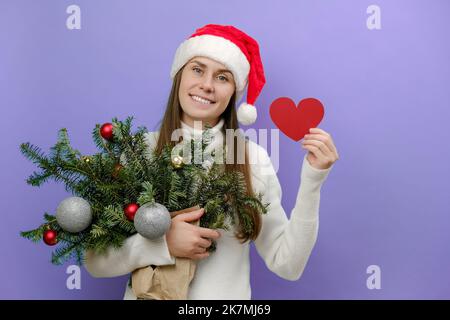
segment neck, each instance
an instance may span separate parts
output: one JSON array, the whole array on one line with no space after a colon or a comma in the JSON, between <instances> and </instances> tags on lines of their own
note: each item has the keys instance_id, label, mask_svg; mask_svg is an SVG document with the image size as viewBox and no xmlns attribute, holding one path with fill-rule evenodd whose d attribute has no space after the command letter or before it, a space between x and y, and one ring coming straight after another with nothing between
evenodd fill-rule
<instances>
[{"instance_id":1,"label":"neck","mask_svg":"<svg viewBox=\"0 0 450 320\"><path fill-rule=\"evenodd\" d=\"M216 121L216 122L214 126L210 126L210 122L198 121L194 121L191 123L187 123L182 120L181 123L182 129L187 132L190 136L197 136L201 135L206 128L206 126L209 126L211 131L213 135L217 135L222 129L224 124L224 120L225 119L221 118Z\"/></svg>"},{"instance_id":2,"label":"neck","mask_svg":"<svg viewBox=\"0 0 450 320\"><path fill-rule=\"evenodd\" d=\"M183 115L181 122L193 128L199 129L202 130L206 129L207 126L212 127L216 126L222 118L210 119L194 119Z\"/></svg>"}]
</instances>

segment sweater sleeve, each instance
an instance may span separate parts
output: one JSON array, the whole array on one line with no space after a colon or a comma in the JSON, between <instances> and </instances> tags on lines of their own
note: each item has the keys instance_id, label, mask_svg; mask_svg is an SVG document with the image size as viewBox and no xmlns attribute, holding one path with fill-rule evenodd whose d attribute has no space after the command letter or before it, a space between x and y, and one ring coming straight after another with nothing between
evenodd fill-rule
<instances>
[{"instance_id":1,"label":"sweater sleeve","mask_svg":"<svg viewBox=\"0 0 450 320\"><path fill-rule=\"evenodd\" d=\"M88 272L94 277L114 277L127 274L139 268L151 265L166 265L175 264L175 258L169 253L165 235L155 240L150 240L143 237L139 234L135 234L127 239L120 248L109 247L106 252L101 254L96 253L90 250L85 253L85 258L84 265Z\"/></svg>"},{"instance_id":2,"label":"sweater sleeve","mask_svg":"<svg viewBox=\"0 0 450 320\"><path fill-rule=\"evenodd\" d=\"M99 254L91 250L85 253L84 263L85 267L90 274L95 277L114 277L127 274L139 268L151 265L166 265L175 264L175 259L170 253L167 245L166 236L153 240L146 239L138 233L129 237L120 248L109 247L105 253ZM145 136L145 140L148 145L147 154L151 158L151 151L156 145L158 136L158 132L148 132ZM120 158L122 163L127 163L123 153Z\"/></svg>"},{"instance_id":3,"label":"sweater sleeve","mask_svg":"<svg viewBox=\"0 0 450 320\"><path fill-rule=\"evenodd\" d=\"M332 167L323 170L317 169L311 166L305 155L301 172L301 183L297 194L296 201L289 220L281 204L282 192L280 184L267 153L264 149L264 157L266 157L266 170L263 176L264 184L263 200L270 203L267 213L262 216L262 228L259 236L255 241L255 245L259 254L264 260L268 268L282 278L294 281L299 279L306 265L317 238L319 222L319 213L320 191L321 187Z\"/></svg>"}]
</instances>

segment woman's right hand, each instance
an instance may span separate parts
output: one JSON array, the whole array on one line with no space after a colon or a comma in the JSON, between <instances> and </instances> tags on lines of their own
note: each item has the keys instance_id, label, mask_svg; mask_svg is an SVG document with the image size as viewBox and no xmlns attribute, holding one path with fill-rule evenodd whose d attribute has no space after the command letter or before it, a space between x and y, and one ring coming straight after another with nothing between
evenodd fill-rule
<instances>
[{"instance_id":1,"label":"woman's right hand","mask_svg":"<svg viewBox=\"0 0 450 320\"><path fill-rule=\"evenodd\" d=\"M207 248L211 245L212 241L209 239L217 239L221 236L219 232L215 230L196 226L190 223L199 219L204 213L204 208L186 213L180 214L172 218L171 225L166 234L167 244L171 255L177 257L183 257L193 259L203 259L209 256L209 252L207 252Z\"/></svg>"}]
</instances>

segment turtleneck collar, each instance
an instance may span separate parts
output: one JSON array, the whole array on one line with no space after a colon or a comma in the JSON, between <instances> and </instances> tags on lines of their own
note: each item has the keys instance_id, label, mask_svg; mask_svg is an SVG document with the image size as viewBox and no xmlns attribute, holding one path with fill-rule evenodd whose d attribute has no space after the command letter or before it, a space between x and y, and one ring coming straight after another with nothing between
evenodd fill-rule
<instances>
[{"instance_id":1,"label":"turtleneck collar","mask_svg":"<svg viewBox=\"0 0 450 320\"><path fill-rule=\"evenodd\" d=\"M224 120L222 117L217 124L213 127L209 129L211 133L211 139L205 149L205 153L203 156L203 161L202 166L205 168L209 168L215 160L212 154L218 157L222 157L221 149L223 145L224 139L224 135L222 131L224 124ZM199 125L197 129L194 122L194 128L181 121L181 126L183 138L186 142L193 139L202 139L203 128ZM197 125L201 123L198 121Z\"/></svg>"},{"instance_id":2,"label":"turtleneck collar","mask_svg":"<svg viewBox=\"0 0 450 320\"><path fill-rule=\"evenodd\" d=\"M194 123L194 127L189 126L189 125L182 121L181 122L181 127L183 132L183 136L185 139L200 138L204 130L203 131L202 127L199 120L198 123ZM214 137L218 136L222 136L222 129L224 124L224 120L222 117L215 126L210 129L211 135Z\"/></svg>"}]
</instances>

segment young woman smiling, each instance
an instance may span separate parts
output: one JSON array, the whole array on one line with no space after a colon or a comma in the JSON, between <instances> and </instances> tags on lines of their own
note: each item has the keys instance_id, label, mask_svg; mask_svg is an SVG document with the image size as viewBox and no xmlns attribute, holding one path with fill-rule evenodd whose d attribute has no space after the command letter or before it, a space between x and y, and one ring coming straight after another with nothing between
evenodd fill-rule
<instances>
[{"instance_id":1,"label":"young woman smiling","mask_svg":"<svg viewBox=\"0 0 450 320\"><path fill-rule=\"evenodd\" d=\"M253 231L245 233L238 226L228 231L202 228L190 223L199 219L205 213L203 209L179 215L173 218L170 228L164 236L156 240L149 240L137 234L129 238L120 249L110 249L105 255L97 255L87 251L85 266L92 275L98 277L113 277L130 273L139 268L151 265L173 265L178 257L196 259L198 263L194 278L189 286L188 299L251 299L249 242L254 241L257 251L264 260L268 268L282 278L289 280L299 279L305 267L316 240L319 221L320 189L338 156L337 151L330 134L319 128L312 128L310 134L304 138L303 146L308 152L303 160L300 179L301 183L297 195L296 202L289 219L281 204L282 189L266 149L238 134L239 123L247 125L256 120L256 109L253 105L265 82L257 41L233 26L207 25L199 29L178 47L171 70L173 83L159 132L148 132L147 139L150 150L158 152L167 144L174 146L183 140L189 140L201 135L206 126L211 127L213 139L208 148L217 150L224 145L232 156L225 161L225 170L238 170L244 174L248 194L262 193L264 203L270 203L267 214L263 215L254 214L252 218ZM207 251L212 239L217 241L217 251L210 255ZM136 299L132 289L127 285L124 299ZM247 88L247 101L236 110L235 105L242 97ZM231 140L225 138L230 129L236 132ZM178 139L173 139L173 133L180 129L182 133ZM239 161L239 156L246 161Z\"/></svg>"}]
</instances>

